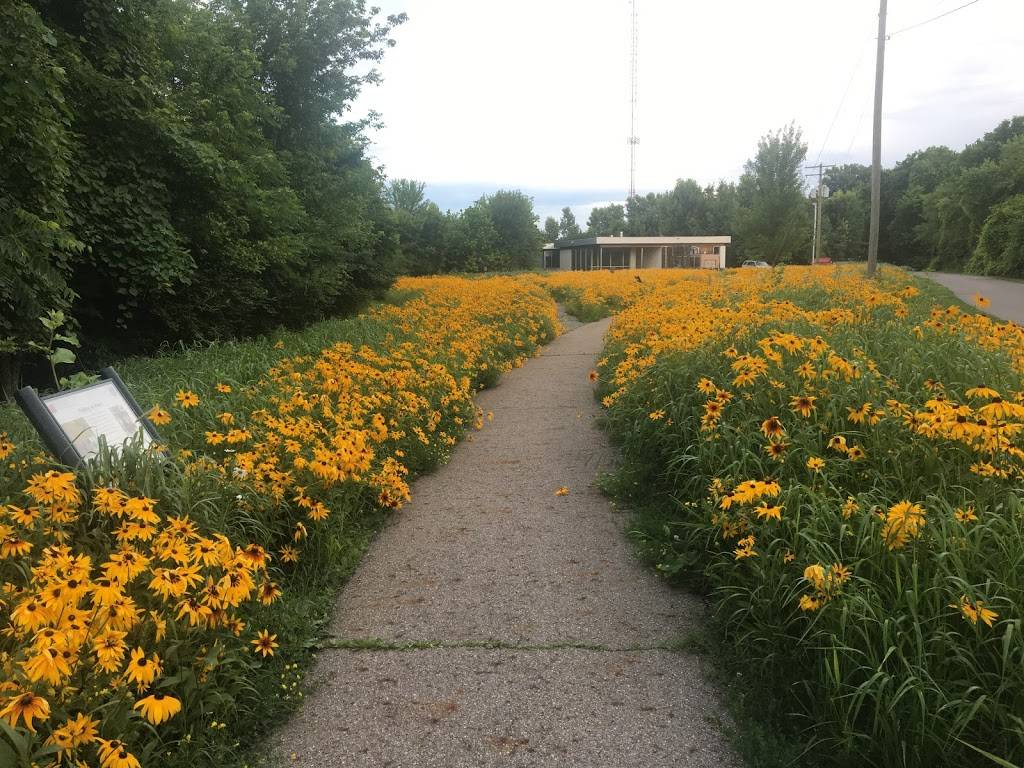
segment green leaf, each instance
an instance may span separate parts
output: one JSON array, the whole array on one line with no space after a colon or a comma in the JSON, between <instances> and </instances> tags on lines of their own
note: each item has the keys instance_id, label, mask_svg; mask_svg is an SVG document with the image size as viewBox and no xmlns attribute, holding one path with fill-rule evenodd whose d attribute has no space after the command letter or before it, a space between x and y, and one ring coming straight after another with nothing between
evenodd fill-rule
<instances>
[{"instance_id":1,"label":"green leaf","mask_svg":"<svg viewBox=\"0 0 1024 768\"><path fill-rule=\"evenodd\" d=\"M996 765L1001 766L1001 768L1018 768L1020 767L1006 760L979 748L957 737L956 738L957 740L972 750L985 757Z\"/></svg>"},{"instance_id":2,"label":"green leaf","mask_svg":"<svg viewBox=\"0 0 1024 768\"><path fill-rule=\"evenodd\" d=\"M17 755L20 759L22 765L28 766L29 762L29 736L12 727L4 720L0 718L0 728L10 741L16 751ZM3 741L0 744L6 745Z\"/></svg>"},{"instance_id":3,"label":"green leaf","mask_svg":"<svg viewBox=\"0 0 1024 768\"><path fill-rule=\"evenodd\" d=\"M66 317L62 311L56 310L51 310L44 316L39 318L40 322L47 330L54 331L65 323Z\"/></svg>"},{"instance_id":4,"label":"green leaf","mask_svg":"<svg viewBox=\"0 0 1024 768\"><path fill-rule=\"evenodd\" d=\"M74 363L76 359L75 353L72 350L64 348L57 348L47 357L53 365L70 364Z\"/></svg>"}]
</instances>

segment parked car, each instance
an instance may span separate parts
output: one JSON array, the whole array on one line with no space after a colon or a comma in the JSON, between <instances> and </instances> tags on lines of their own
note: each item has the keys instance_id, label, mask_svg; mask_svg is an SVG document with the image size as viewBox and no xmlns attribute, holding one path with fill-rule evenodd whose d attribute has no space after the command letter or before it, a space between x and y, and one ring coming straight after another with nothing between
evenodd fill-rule
<instances>
[{"instance_id":1,"label":"parked car","mask_svg":"<svg viewBox=\"0 0 1024 768\"><path fill-rule=\"evenodd\" d=\"M828 265L833 264L833 260L830 257L824 256L823 257L819 257L815 260L815 264L824 265Z\"/></svg>"},{"instance_id":2,"label":"parked car","mask_svg":"<svg viewBox=\"0 0 1024 768\"><path fill-rule=\"evenodd\" d=\"M741 266L745 268L770 268L770 266L767 262L758 260L745 260Z\"/></svg>"}]
</instances>

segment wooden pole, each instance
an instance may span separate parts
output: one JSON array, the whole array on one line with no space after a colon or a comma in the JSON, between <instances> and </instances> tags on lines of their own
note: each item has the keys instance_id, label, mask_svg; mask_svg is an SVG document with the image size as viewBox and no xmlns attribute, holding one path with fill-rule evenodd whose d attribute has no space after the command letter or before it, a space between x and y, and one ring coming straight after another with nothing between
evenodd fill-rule
<instances>
[{"instance_id":1,"label":"wooden pole","mask_svg":"<svg viewBox=\"0 0 1024 768\"><path fill-rule=\"evenodd\" d=\"M876 64L873 135L870 221L867 266L867 276L875 276L877 264L880 210L881 152L881 129L884 63L886 35L887 0L880 0Z\"/></svg>"}]
</instances>

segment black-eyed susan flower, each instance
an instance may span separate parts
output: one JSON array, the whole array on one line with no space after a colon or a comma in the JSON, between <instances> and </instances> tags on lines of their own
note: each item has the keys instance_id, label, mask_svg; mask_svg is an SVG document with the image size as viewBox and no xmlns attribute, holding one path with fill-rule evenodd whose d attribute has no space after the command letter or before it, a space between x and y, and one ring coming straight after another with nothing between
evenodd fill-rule
<instances>
[{"instance_id":1,"label":"black-eyed susan flower","mask_svg":"<svg viewBox=\"0 0 1024 768\"><path fill-rule=\"evenodd\" d=\"M164 426L172 422L172 418L169 412L164 409L159 405L154 405L147 414L147 418L154 424L158 426Z\"/></svg>"},{"instance_id":2,"label":"black-eyed susan flower","mask_svg":"<svg viewBox=\"0 0 1024 768\"><path fill-rule=\"evenodd\" d=\"M98 750L101 768L141 768L139 761L128 750L126 745L119 740L109 740L99 739L100 746Z\"/></svg>"},{"instance_id":3,"label":"black-eyed susan flower","mask_svg":"<svg viewBox=\"0 0 1024 768\"><path fill-rule=\"evenodd\" d=\"M978 517L973 506L966 506L968 507L955 509L954 516L957 521L961 523L967 523L977 521Z\"/></svg>"},{"instance_id":4,"label":"black-eyed susan flower","mask_svg":"<svg viewBox=\"0 0 1024 768\"><path fill-rule=\"evenodd\" d=\"M156 692L141 699L133 705L133 709L139 710L149 723L156 725L161 724L181 711L181 701L174 697L160 692Z\"/></svg>"},{"instance_id":5,"label":"black-eyed susan flower","mask_svg":"<svg viewBox=\"0 0 1024 768\"><path fill-rule=\"evenodd\" d=\"M815 403L817 398L815 396L801 395L791 396L790 405L790 409L806 418L810 417L816 409Z\"/></svg>"},{"instance_id":6,"label":"black-eyed susan flower","mask_svg":"<svg viewBox=\"0 0 1024 768\"><path fill-rule=\"evenodd\" d=\"M785 429L780 419L776 416L772 416L761 422L761 432L768 438L776 438L785 434Z\"/></svg>"},{"instance_id":7,"label":"black-eyed susan flower","mask_svg":"<svg viewBox=\"0 0 1024 768\"><path fill-rule=\"evenodd\" d=\"M145 652L142 648L137 648L131 652L131 657L123 673L125 679L130 683L135 683L140 691L150 685L161 670L159 656L154 653L152 659L147 658Z\"/></svg>"},{"instance_id":8,"label":"black-eyed susan flower","mask_svg":"<svg viewBox=\"0 0 1024 768\"><path fill-rule=\"evenodd\" d=\"M260 653L263 657L274 656L274 649L279 647L279 644L276 642L277 634L270 634L268 630L260 630L256 639L250 641L253 646L256 653Z\"/></svg>"},{"instance_id":9,"label":"black-eyed susan flower","mask_svg":"<svg viewBox=\"0 0 1024 768\"><path fill-rule=\"evenodd\" d=\"M23 691L8 698L0 711L0 718L4 719L13 727L17 726L19 719L23 721L26 727L30 732L35 733L34 720L47 720L51 712L48 701L31 691Z\"/></svg>"},{"instance_id":10,"label":"black-eyed susan flower","mask_svg":"<svg viewBox=\"0 0 1024 768\"><path fill-rule=\"evenodd\" d=\"M259 590L259 598L261 603L265 605L269 605L275 601L281 594L281 589L276 583L269 581L265 581L261 583Z\"/></svg>"},{"instance_id":11,"label":"black-eyed susan flower","mask_svg":"<svg viewBox=\"0 0 1024 768\"><path fill-rule=\"evenodd\" d=\"M187 409L199 406L200 400L197 394L189 390L180 390L175 394L175 399L183 409Z\"/></svg>"},{"instance_id":12,"label":"black-eyed susan flower","mask_svg":"<svg viewBox=\"0 0 1024 768\"><path fill-rule=\"evenodd\" d=\"M975 626L980 621L990 627L994 626L994 621L998 618L999 614L992 610L985 607L985 602L980 600L974 601L968 599L966 595L962 595L958 603L952 604L949 606L959 609L964 618Z\"/></svg>"},{"instance_id":13,"label":"black-eyed susan flower","mask_svg":"<svg viewBox=\"0 0 1024 768\"><path fill-rule=\"evenodd\" d=\"M781 515L784 507L779 506L770 506L763 501L759 506L755 508L755 512L758 518L764 520L781 520Z\"/></svg>"}]
</instances>

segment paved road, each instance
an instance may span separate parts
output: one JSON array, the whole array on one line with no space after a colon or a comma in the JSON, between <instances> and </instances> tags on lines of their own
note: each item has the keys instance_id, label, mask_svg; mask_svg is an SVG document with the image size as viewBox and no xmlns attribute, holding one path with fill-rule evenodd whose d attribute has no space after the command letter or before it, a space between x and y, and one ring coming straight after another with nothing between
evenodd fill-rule
<instances>
[{"instance_id":1,"label":"paved road","mask_svg":"<svg viewBox=\"0 0 1024 768\"><path fill-rule=\"evenodd\" d=\"M450 768L522 767L638 768L728 766L740 764L722 737L723 710L700 657L657 648L699 628L704 618L700 600L669 588L633 558L622 516L592 484L599 473L612 467L616 456L593 421L598 410L587 375L602 345L606 321L576 327L478 399L479 406L494 413L494 422L459 446L449 464L413 484L413 499L381 534L339 598L333 632L338 639L439 646L412 650L323 650L311 675L315 688L303 707L274 737L274 751L283 765ZM571 488L567 496L553 495L561 485Z\"/></svg>"},{"instance_id":2,"label":"paved road","mask_svg":"<svg viewBox=\"0 0 1024 768\"><path fill-rule=\"evenodd\" d=\"M943 273L919 272L918 276L929 278L945 286L954 292L960 299L973 304L973 298L976 293L991 300L991 304L986 312L1000 318L1024 325L1024 281L1019 282L979 276Z\"/></svg>"}]
</instances>

